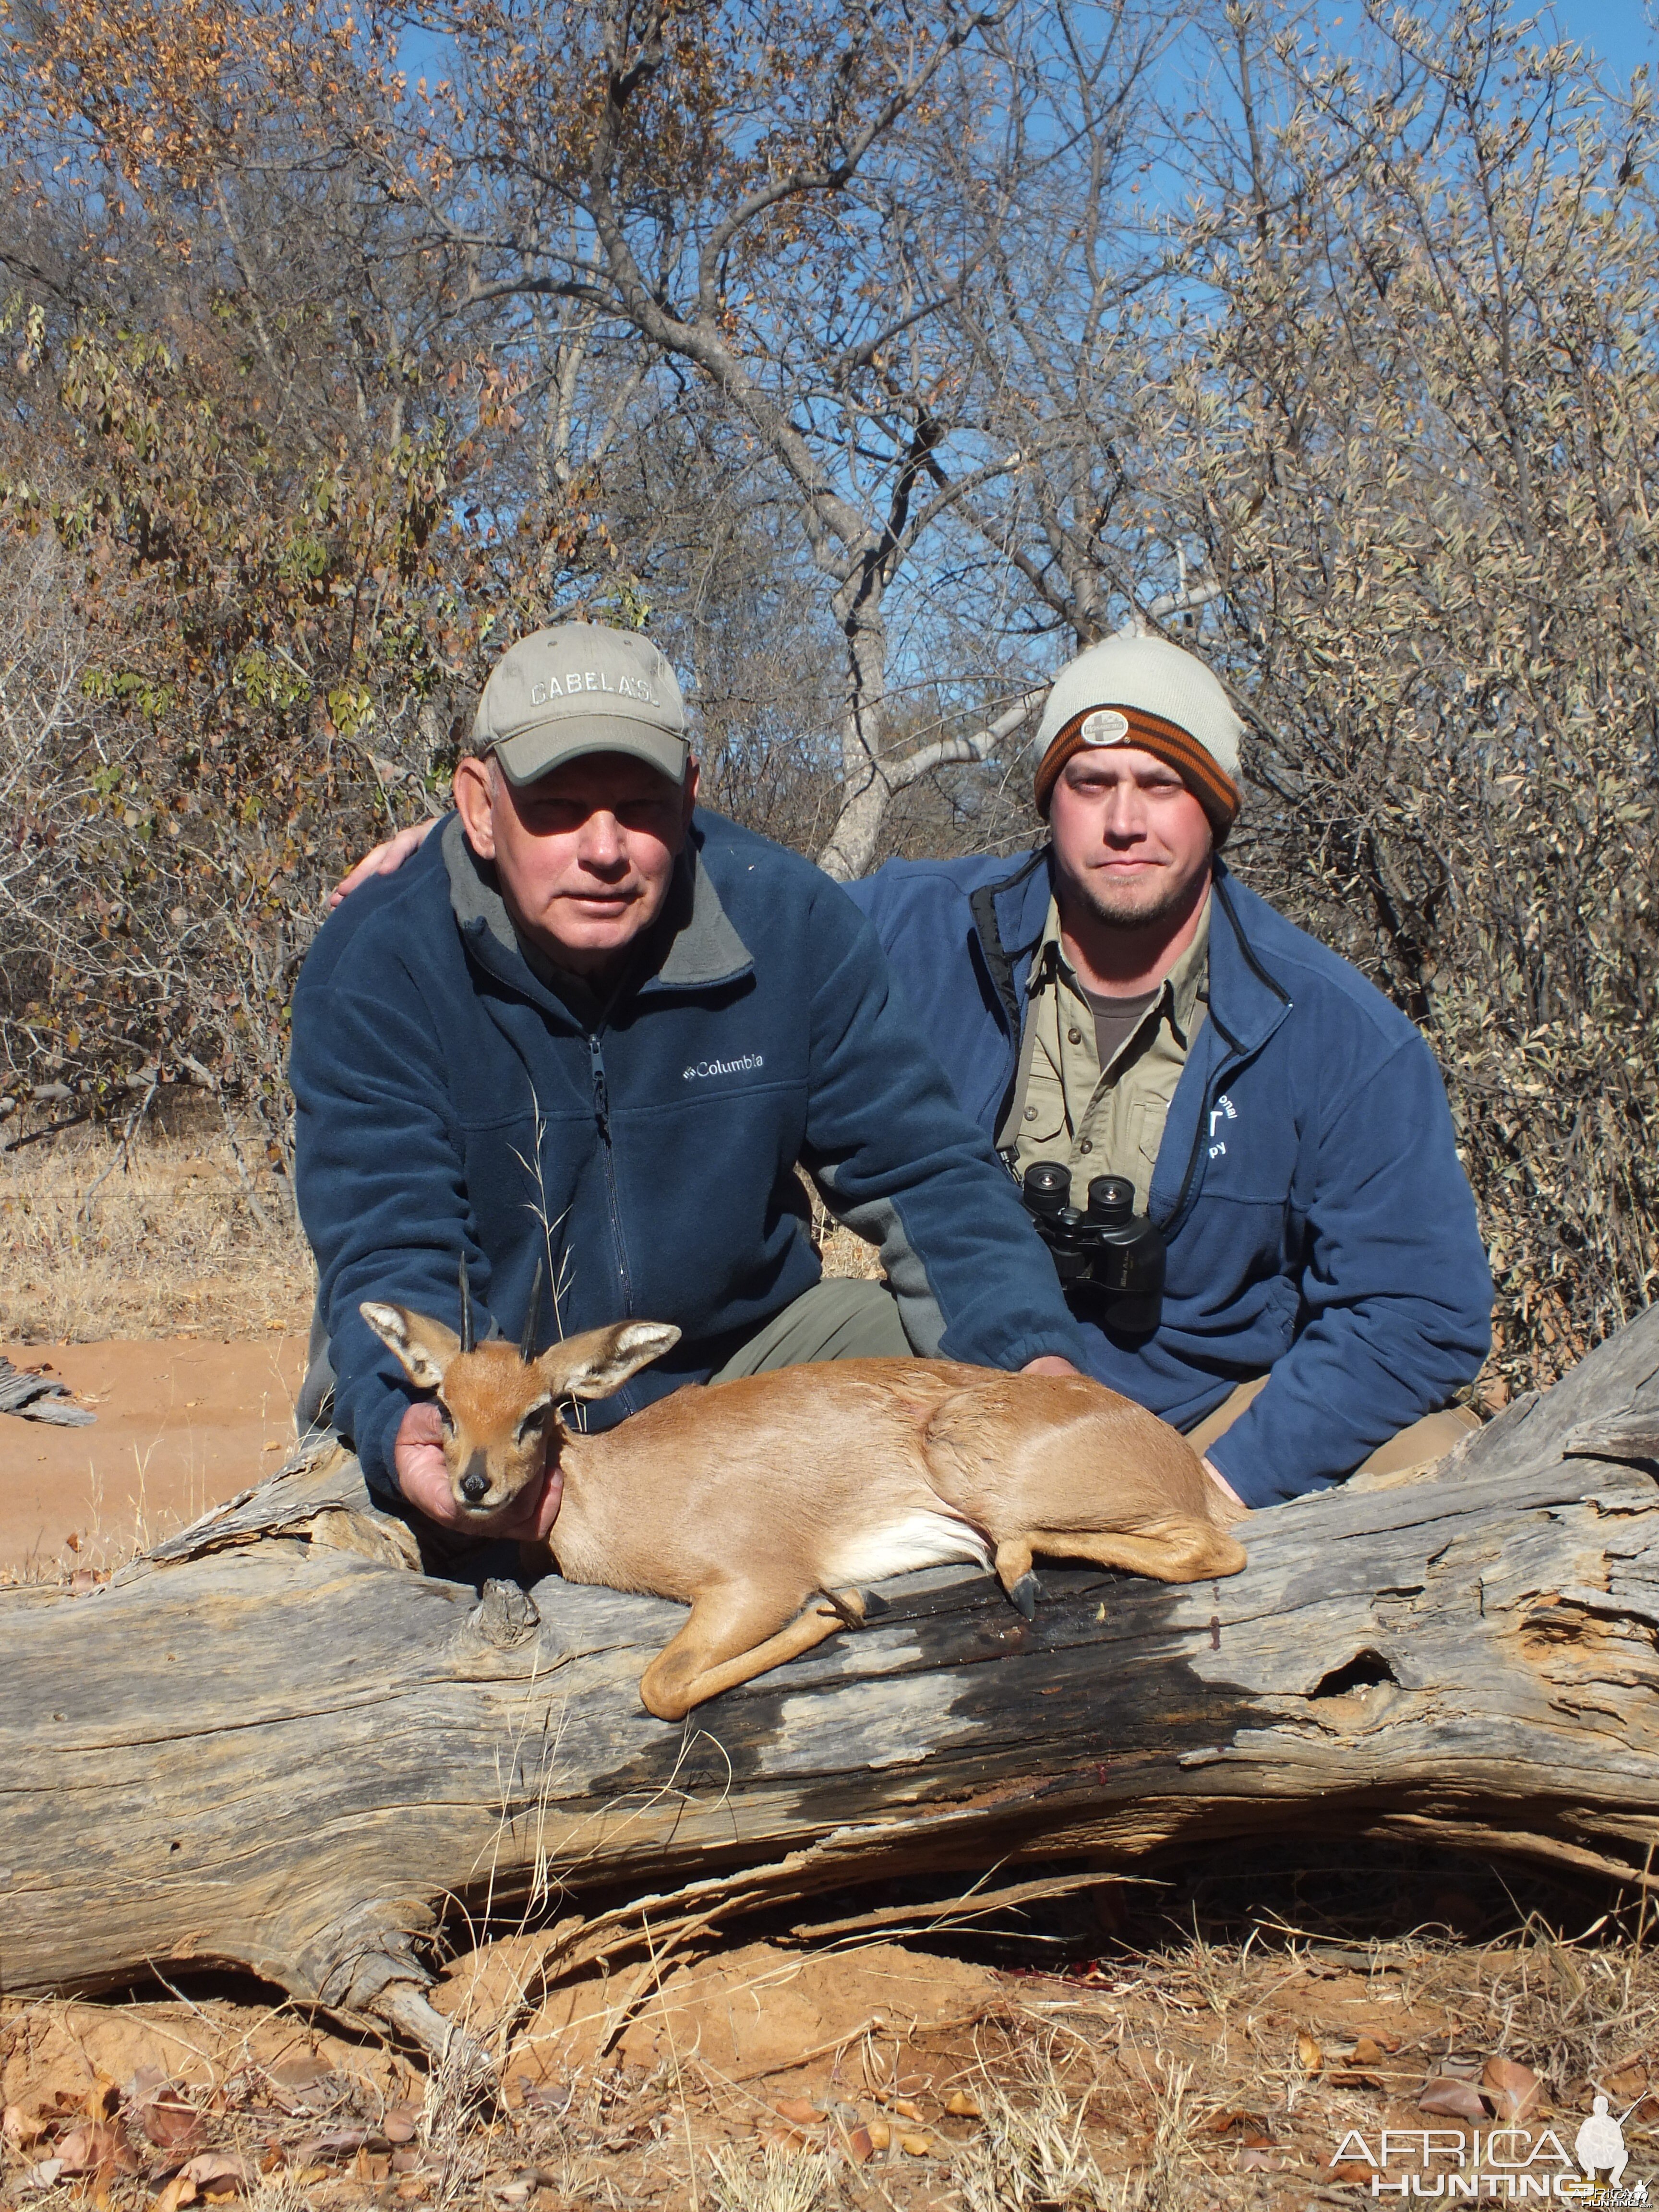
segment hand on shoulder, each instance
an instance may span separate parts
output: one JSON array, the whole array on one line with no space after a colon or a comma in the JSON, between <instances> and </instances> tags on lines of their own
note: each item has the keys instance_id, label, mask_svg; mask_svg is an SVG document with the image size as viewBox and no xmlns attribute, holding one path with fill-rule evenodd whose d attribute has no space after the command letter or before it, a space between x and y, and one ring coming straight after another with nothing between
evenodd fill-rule
<instances>
[{"instance_id":1,"label":"hand on shoulder","mask_svg":"<svg viewBox=\"0 0 1659 2212\"><path fill-rule=\"evenodd\" d=\"M376 875L393 873L417 852L437 823L430 819L400 830L360 859L329 896L328 908L331 913L351 892Z\"/></svg>"}]
</instances>

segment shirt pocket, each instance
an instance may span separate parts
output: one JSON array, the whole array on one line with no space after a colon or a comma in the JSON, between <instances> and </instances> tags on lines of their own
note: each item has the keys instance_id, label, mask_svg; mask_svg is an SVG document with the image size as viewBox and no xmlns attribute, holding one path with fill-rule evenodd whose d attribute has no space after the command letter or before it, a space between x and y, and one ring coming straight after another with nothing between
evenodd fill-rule
<instances>
[{"instance_id":1,"label":"shirt pocket","mask_svg":"<svg viewBox=\"0 0 1659 2212\"><path fill-rule=\"evenodd\" d=\"M1024 1164L1040 1158L1063 1158L1069 1143L1066 1120L1064 1085L1047 1048L1039 1041L1032 1051L1024 1096L1016 1109L1014 1137Z\"/></svg>"},{"instance_id":2,"label":"shirt pocket","mask_svg":"<svg viewBox=\"0 0 1659 2212\"><path fill-rule=\"evenodd\" d=\"M1162 1098L1150 1097L1139 1101L1134 1112L1132 1143L1135 1162L1134 1173L1139 1200L1144 1203L1156 1166L1168 1115L1168 1105Z\"/></svg>"}]
</instances>

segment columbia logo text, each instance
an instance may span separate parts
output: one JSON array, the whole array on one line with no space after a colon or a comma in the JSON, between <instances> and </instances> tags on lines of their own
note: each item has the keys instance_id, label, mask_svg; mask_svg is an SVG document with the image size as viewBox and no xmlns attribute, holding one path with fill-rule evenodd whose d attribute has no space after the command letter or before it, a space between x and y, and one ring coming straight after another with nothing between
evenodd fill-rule
<instances>
[{"instance_id":1,"label":"columbia logo text","mask_svg":"<svg viewBox=\"0 0 1659 2212\"><path fill-rule=\"evenodd\" d=\"M703 1060L686 1066L683 1071L683 1080L690 1081L755 1071L763 1067L763 1054L745 1054L727 1060Z\"/></svg>"}]
</instances>

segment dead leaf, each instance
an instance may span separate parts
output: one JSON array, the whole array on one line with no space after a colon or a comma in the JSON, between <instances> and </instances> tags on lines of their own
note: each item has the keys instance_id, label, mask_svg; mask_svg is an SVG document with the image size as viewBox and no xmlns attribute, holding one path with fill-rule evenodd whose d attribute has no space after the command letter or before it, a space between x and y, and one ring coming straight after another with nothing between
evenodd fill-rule
<instances>
[{"instance_id":1,"label":"dead leaf","mask_svg":"<svg viewBox=\"0 0 1659 2212\"><path fill-rule=\"evenodd\" d=\"M193 2107L173 2097L159 2098L140 2108L137 2117L150 2143L163 2150L185 2150L201 2132L201 2114Z\"/></svg>"},{"instance_id":2,"label":"dead leaf","mask_svg":"<svg viewBox=\"0 0 1659 2212\"><path fill-rule=\"evenodd\" d=\"M862 2164L868 2162L874 2154L874 2147L868 2127L860 2124L851 2130L844 2138L849 2155L856 2163Z\"/></svg>"},{"instance_id":3,"label":"dead leaf","mask_svg":"<svg viewBox=\"0 0 1659 2212\"><path fill-rule=\"evenodd\" d=\"M983 2117L981 2106L975 2098L964 2091L957 2090L952 2094L945 2106L945 2112L954 2117L980 2118Z\"/></svg>"},{"instance_id":4,"label":"dead leaf","mask_svg":"<svg viewBox=\"0 0 1659 2212\"><path fill-rule=\"evenodd\" d=\"M809 2100L798 2097L783 2097L775 2100L774 2110L784 2119L801 2126L816 2125L822 2117L817 2106Z\"/></svg>"},{"instance_id":5,"label":"dead leaf","mask_svg":"<svg viewBox=\"0 0 1659 2212\"><path fill-rule=\"evenodd\" d=\"M198 2154L183 2167L178 2179L187 2179L198 2192L207 2197L238 2194L246 2189L249 2179L246 2164L241 2158L229 2154L210 2152Z\"/></svg>"},{"instance_id":6,"label":"dead leaf","mask_svg":"<svg viewBox=\"0 0 1659 2212\"><path fill-rule=\"evenodd\" d=\"M1282 2161L1270 2152L1262 2148L1245 2148L1238 2152L1237 2162L1237 2171L1283 2171Z\"/></svg>"},{"instance_id":7,"label":"dead leaf","mask_svg":"<svg viewBox=\"0 0 1659 2212\"><path fill-rule=\"evenodd\" d=\"M1363 2034L1357 2039L1351 2058L1351 2063L1358 2068L1376 2067L1383 2063L1391 2046L1383 2045L1378 2039L1370 2034ZM1398 2039L1395 2039L1393 2047L1397 2047Z\"/></svg>"},{"instance_id":8,"label":"dead leaf","mask_svg":"<svg viewBox=\"0 0 1659 2212\"><path fill-rule=\"evenodd\" d=\"M295 2154L296 2163L308 2166L323 2161L352 2156L371 2144L384 2147L385 2139L378 2130L360 2126L350 2126L328 2130L304 2140Z\"/></svg>"},{"instance_id":9,"label":"dead leaf","mask_svg":"<svg viewBox=\"0 0 1659 2212\"><path fill-rule=\"evenodd\" d=\"M1222 2134L1237 2128L1266 2135L1268 2124L1262 2115L1241 2110L1227 2109L1216 2115L1209 2124L1209 2132Z\"/></svg>"},{"instance_id":10,"label":"dead leaf","mask_svg":"<svg viewBox=\"0 0 1659 2212\"><path fill-rule=\"evenodd\" d=\"M54 2148L66 2172L76 2173L92 2172L105 2167L118 2167L124 2171L137 2171L138 2161L128 2147L122 2134L105 2122L77 2127L62 2137Z\"/></svg>"},{"instance_id":11,"label":"dead leaf","mask_svg":"<svg viewBox=\"0 0 1659 2212\"><path fill-rule=\"evenodd\" d=\"M116 2082L100 2069L95 2075L94 2084L86 2094L85 2108L88 2118L94 2123L106 2121L114 2115L121 2101L121 2094Z\"/></svg>"},{"instance_id":12,"label":"dead leaf","mask_svg":"<svg viewBox=\"0 0 1659 2212\"><path fill-rule=\"evenodd\" d=\"M878 2118L867 2122L866 2130L872 2148L877 2151L888 2150L893 2137L889 2122Z\"/></svg>"},{"instance_id":13,"label":"dead leaf","mask_svg":"<svg viewBox=\"0 0 1659 2212\"><path fill-rule=\"evenodd\" d=\"M51 2188L58 2179L64 2171L64 2161L56 2156L38 2162L24 2177L25 2185L40 2190Z\"/></svg>"},{"instance_id":14,"label":"dead leaf","mask_svg":"<svg viewBox=\"0 0 1659 2212\"><path fill-rule=\"evenodd\" d=\"M1296 2050L1298 2062L1305 2074L1317 2074L1323 2067L1324 2058L1321 2045L1304 2032L1297 2034Z\"/></svg>"},{"instance_id":15,"label":"dead leaf","mask_svg":"<svg viewBox=\"0 0 1659 2212\"><path fill-rule=\"evenodd\" d=\"M167 2183L156 2199L150 2212L179 2212L179 2208L194 2203L198 2194L194 2182L182 2172Z\"/></svg>"},{"instance_id":16,"label":"dead leaf","mask_svg":"<svg viewBox=\"0 0 1659 2212\"><path fill-rule=\"evenodd\" d=\"M923 2117L920 2109L910 2100L901 2099L893 2099L890 2102L890 2108L899 2118L913 2122L920 2122Z\"/></svg>"},{"instance_id":17,"label":"dead leaf","mask_svg":"<svg viewBox=\"0 0 1659 2212\"><path fill-rule=\"evenodd\" d=\"M1328 2178L1332 2183L1339 2185L1348 2184L1369 2185L1373 2170L1370 2166L1358 2161L1346 2160L1337 2163L1329 2169Z\"/></svg>"},{"instance_id":18,"label":"dead leaf","mask_svg":"<svg viewBox=\"0 0 1659 2212\"><path fill-rule=\"evenodd\" d=\"M389 2142L398 2146L413 2141L418 2124L415 2118L396 2108L389 2112L382 2124L382 2131ZM525 2092L524 2102L539 2106L556 2105L562 2112L569 2103L571 2085L538 2084Z\"/></svg>"},{"instance_id":19,"label":"dead leaf","mask_svg":"<svg viewBox=\"0 0 1659 2212\"><path fill-rule=\"evenodd\" d=\"M763 2146L769 2146L788 2156L799 2155L809 2148L807 2138L796 2128L786 2125L761 2130L759 2139Z\"/></svg>"},{"instance_id":20,"label":"dead leaf","mask_svg":"<svg viewBox=\"0 0 1659 2212\"><path fill-rule=\"evenodd\" d=\"M899 2140L901 2150L908 2155L919 2158L932 2156L932 2144L927 2136L916 2134L907 2133L900 2136Z\"/></svg>"},{"instance_id":21,"label":"dead leaf","mask_svg":"<svg viewBox=\"0 0 1659 2212\"><path fill-rule=\"evenodd\" d=\"M1481 2087L1492 2101L1497 2118L1513 2123L1526 2119L1538 2106L1543 2086L1537 2074L1525 2064L1498 2054L1487 2059L1481 2077Z\"/></svg>"},{"instance_id":22,"label":"dead leaf","mask_svg":"<svg viewBox=\"0 0 1659 2212\"><path fill-rule=\"evenodd\" d=\"M312 2054L281 2062L267 2069L268 2078L279 2086L295 2089L307 2087L330 2078L334 2069L325 2062Z\"/></svg>"},{"instance_id":23,"label":"dead leaf","mask_svg":"<svg viewBox=\"0 0 1659 2212\"><path fill-rule=\"evenodd\" d=\"M39 2120L28 2117L19 2104L6 2105L0 2112L0 2136L20 2150L27 2144L39 2139L45 2130Z\"/></svg>"},{"instance_id":24,"label":"dead leaf","mask_svg":"<svg viewBox=\"0 0 1659 2212\"><path fill-rule=\"evenodd\" d=\"M1486 2106L1473 2083L1444 2075L1432 2078L1425 2084L1416 2102L1419 2111L1480 2121L1487 2117Z\"/></svg>"}]
</instances>

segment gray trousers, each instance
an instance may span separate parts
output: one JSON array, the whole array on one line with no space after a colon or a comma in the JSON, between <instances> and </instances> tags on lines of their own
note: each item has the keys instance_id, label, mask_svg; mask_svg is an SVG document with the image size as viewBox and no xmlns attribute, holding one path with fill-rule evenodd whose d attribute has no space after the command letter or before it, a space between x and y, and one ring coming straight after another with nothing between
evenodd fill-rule
<instances>
[{"instance_id":1,"label":"gray trousers","mask_svg":"<svg viewBox=\"0 0 1659 2212\"><path fill-rule=\"evenodd\" d=\"M897 1300L884 1281L835 1277L822 1280L774 1316L710 1378L711 1384L798 1364L843 1358L915 1356L900 1322Z\"/></svg>"},{"instance_id":2,"label":"gray trousers","mask_svg":"<svg viewBox=\"0 0 1659 2212\"><path fill-rule=\"evenodd\" d=\"M900 1322L897 1301L884 1282L836 1277L822 1280L771 1318L709 1379L714 1383L800 1364L853 1358L915 1356ZM331 1419L336 1377L329 1357L329 1344L319 1305L313 1310L306 1372L295 1408L296 1428L301 1438L326 1431Z\"/></svg>"}]
</instances>

